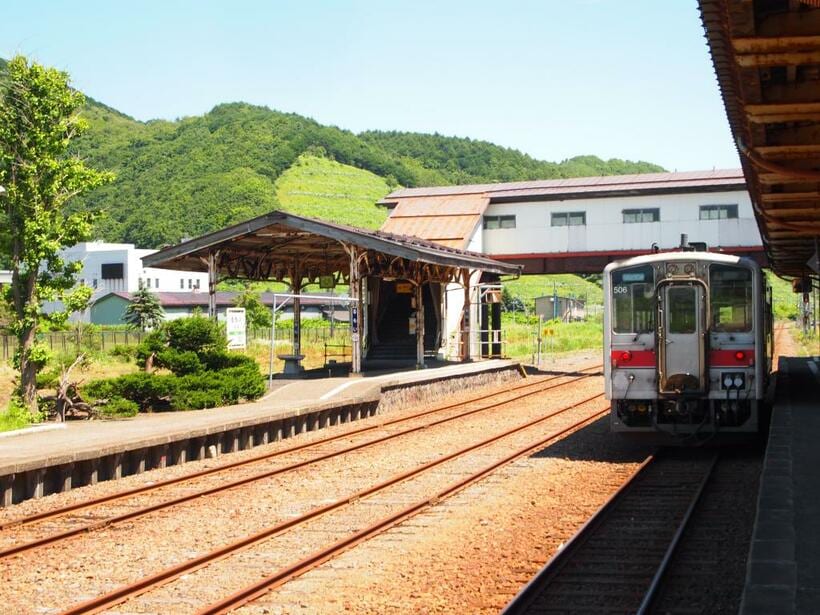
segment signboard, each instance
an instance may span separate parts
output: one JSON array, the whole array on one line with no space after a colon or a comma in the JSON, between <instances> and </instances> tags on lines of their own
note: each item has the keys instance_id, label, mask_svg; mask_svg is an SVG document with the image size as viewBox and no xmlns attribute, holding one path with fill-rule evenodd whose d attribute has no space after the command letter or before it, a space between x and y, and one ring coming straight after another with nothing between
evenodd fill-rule
<instances>
[{"instance_id":1,"label":"signboard","mask_svg":"<svg viewBox=\"0 0 820 615\"><path fill-rule=\"evenodd\" d=\"M397 282L395 285L395 290L397 294L413 294L413 287L411 283L407 282Z\"/></svg>"},{"instance_id":2,"label":"signboard","mask_svg":"<svg viewBox=\"0 0 820 615\"><path fill-rule=\"evenodd\" d=\"M359 329L358 328L358 307L354 304L351 308L351 319L350 324L352 333L358 333Z\"/></svg>"},{"instance_id":3,"label":"signboard","mask_svg":"<svg viewBox=\"0 0 820 615\"><path fill-rule=\"evenodd\" d=\"M244 308L228 308L226 311L226 330L228 349L246 349L246 312Z\"/></svg>"},{"instance_id":4,"label":"signboard","mask_svg":"<svg viewBox=\"0 0 820 615\"><path fill-rule=\"evenodd\" d=\"M325 275L319 277L319 287L322 289L333 289L336 285L335 277L332 275Z\"/></svg>"}]
</instances>

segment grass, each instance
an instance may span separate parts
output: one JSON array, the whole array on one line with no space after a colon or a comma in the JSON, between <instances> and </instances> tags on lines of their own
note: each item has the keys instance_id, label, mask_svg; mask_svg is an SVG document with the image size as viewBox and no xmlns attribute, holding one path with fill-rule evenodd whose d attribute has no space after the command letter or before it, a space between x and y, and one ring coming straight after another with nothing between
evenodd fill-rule
<instances>
[{"instance_id":1,"label":"grass","mask_svg":"<svg viewBox=\"0 0 820 615\"><path fill-rule=\"evenodd\" d=\"M600 282L596 283L572 274L545 274L543 275L527 275L515 280L509 280L502 282L512 295L522 299L530 311L534 306L534 298L542 296L552 296L554 287L558 295L564 297L568 296L584 300L590 304L601 304L603 295Z\"/></svg>"},{"instance_id":2,"label":"grass","mask_svg":"<svg viewBox=\"0 0 820 615\"><path fill-rule=\"evenodd\" d=\"M544 323L541 333L542 339L542 356L555 353L563 353L584 350L601 349L603 338L601 318L584 321L569 322L551 321ZM502 320L503 337L506 341L505 352L510 358L528 362L532 361L536 348L536 343L538 328L537 322L532 319L519 319L517 323L510 315L504 314Z\"/></svg>"},{"instance_id":3,"label":"grass","mask_svg":"<svg viewBox=\"0 0 820 615\"><path fill-rule=\"evenodd\" d=\"M771 270L766 270L766 276L768 283L772 286L773 306L773 310L777 319L797 319L799 312L798 306L801 299L799 295L794 293L792 289L791 282L778 277L771 272Z\"/></svg>"},{"instance_id":4,"label":"grass","mask_svg":"<svg viewBox=\"0 0 820 615\"><path fill-rule=\"evenodd\" d=\"M275 184L276 194L282 209L292 213L369 229L378 229L387 217L387 209L377 206L375 202L391 192L391 188L383 178L367 171L315 156L303 155L277 179Z\"/></svg>"}]
</instances>

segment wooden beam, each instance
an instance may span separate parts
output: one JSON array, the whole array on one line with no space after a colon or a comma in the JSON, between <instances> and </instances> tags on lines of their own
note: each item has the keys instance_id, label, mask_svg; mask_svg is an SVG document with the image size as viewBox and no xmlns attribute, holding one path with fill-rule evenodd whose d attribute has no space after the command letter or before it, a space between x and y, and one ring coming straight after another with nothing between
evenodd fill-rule
<instances>
[{"instance_id":1,"label":"wooden beam","mask_svg":"<svg viewBox=\"0 0 820 615\"><path fill-rule=\"evenodd\" d=\"M820 31L820 10L814 9L804 5L801 10L794 10L786 12L779 12L766 15L758 15L758 22L756 28L756 35L763 37L777 37L786 34L792 37L799 36L811 36Z\"/></svg>"},{"instance_id":2,"label":"wooden beam","mask_svg":"<svg viewBox=\"0 0 820 615\"><path fill-rule=\"evenodd\" d=\"M791 159L795 160L820 157L820 144L810 144L808 145L784 145L762 146L757 146L752 149L761 156L768 159Z\"/></svg>"},{"instance_id":3,"label":"wooden beam","mask_svg":"<svg viewBox=\"0 0 820 615\"><path fill-rule=\"evenodd\" d=\"M811 192L787 193L765 193L760 195L760 200L764 203L770 204L779 203L810 202L815 202L820 203L820 192L816 191Z\"/></svg>"},{"instance_id":4,"label":"wooden beam","mask_svg":"<svg viewBox=\"0 0 820 615\"><path fill-rule=\"evenodd\" d=\"M810 103L756 104L747 104L744 108L746 114L750 121L757 123L775 123L801 121L820 121L820 103L816 102Z\"/></svg>"},{"instance_id":5,"label":"wooden beam","mask_svg":"<svg viewBox=\"0 0 820 615\"><path fill-rule=\"evenodd\" d=\"M797 65L807 65L820 63L820 50L815 51L806 51L782 53L769 53L759 54L737 55L736 60L737 64L742 68L758 68Z\"/></svg>"},{"instance_id":6,"label":"wooden beam","mask_svg":"<svg viewBox=\"0 0 820 615\"><path fill-rule=\"evenodd\" d=\"M764 37L732 38L732 45L737 54L755 54L759 55L770 54L786 54L796 52L809 52L820 51L820 35L808 35L804 36L784 36Z\"/></svg>"}]
</instances>

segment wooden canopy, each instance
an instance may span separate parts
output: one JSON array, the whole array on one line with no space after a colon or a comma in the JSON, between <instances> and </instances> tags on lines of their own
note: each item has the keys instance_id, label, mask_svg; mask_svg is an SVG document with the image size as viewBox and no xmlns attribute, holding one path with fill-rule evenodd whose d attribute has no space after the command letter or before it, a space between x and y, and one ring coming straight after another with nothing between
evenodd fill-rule
<instances>
[{"instance_id":1,"label":"wooden canopy","mask_svg":"<svg viewBox=\"0 0 820 615\"><path fill-rule=\"evenodd\" d=\"M773 269L781 275L805 276L818 273L817 245L820 234L820 5L817 1L809 0L700 0L702 19L728 117L738 150L765 246Z\"/></svg>"},{"instance_id":2,"label":"wooden canopy","mask_svg":"<svg viewBox=\"0 0 820 615\"><path fill-rule=\"evenodd\" d=\"M145 266L170 268L191 271L208 271L208 260L212 257L219 276L255 280L290 280L296 275L308 283L317 281L320 276L337 275L348 282L351 247L356 249L362 275L368 275L449 283L462 269L480 270L501 275L518 275L521 267L496 261L481 254L450 248L417 238L355 228L281 212L275 211L248 221L161 250L142 259Z\"/></svg>"}]
</instances>

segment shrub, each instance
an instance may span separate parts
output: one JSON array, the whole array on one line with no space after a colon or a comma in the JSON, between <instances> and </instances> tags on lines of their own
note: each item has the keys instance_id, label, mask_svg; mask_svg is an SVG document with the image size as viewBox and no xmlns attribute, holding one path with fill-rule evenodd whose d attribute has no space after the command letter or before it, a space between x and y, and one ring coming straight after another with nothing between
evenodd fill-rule
<instances>
[{"instance_id":1,"label":"shrub","mask_svg":"<svg viewBox=\"0 0 820 615\"><path fill-rule=\"evenodd\" d=\"M221 391L215 389L213 390L181 390L174 398L173 408L176 410L192 410L217 407L223 404L223 399Z\"/></svg>"},{"instance_id":2,"label":"shrub","mask_svg":"<svg viewBox=\"0 0 820 615\"><path fill-rule=\"evenodd\" d=\"M135 358L137 353L137 347L135 346L118 344L116 345L108 351L109 355L125 360L129 360Z\"/></svg>"},{"instance_id":3,"label":"shrub","mask_svg":"<svg viewBox=\"0 0 820 615\"><path fill-rule=\"evenodd\" d=\"M38 389L50 388L54 388L58 386L61 373L60 366L53 366L44 369L36 375L36 385Z\"/></svg>"},{"instance_id":4,"label":"shrub","mask_svg":"<svg viewBox=\"0 0 820 615\"><path fill-rule=\"evenodd\" d=\"M227 345L221 326L210 319L198 316L169 321L165 326L168 344L172 348L184 351L192 351L198 353L214 350L225 350Z\"/></svg>"},{"instance_id":5,"label":"shrub","mask_svg":"<svg viewBox=\"0 0 820 615\"><path fill-rule=\"evenodd\" d=\"M157 353L157 359L155 364L159 367L164 367L168 369L176 375L184 375L196 373L202 371L203 367L202 363L195 352L191 351L183 351L172 348L168 348Z\"/></svg>"},{"instance_id":6,"label":"shrub","mask_svg":"<svg viewBox=\"0 0 820 615\"><path fill-rule=\"evenodd\" d=\"M135 358L139 364L144 364L152 354L157 354L166 348L166 338L164 330L155 331L146 336L138 346L135 352Z\"/></svg>"},{"instance_id":7,"label":"shrub","mask_svg":"<svg viewBox=\"0 0 820 615\"><path fill-rule=\"evenodd\" d=\"M119 397L110 400L104 405L97 410L98 415L104 418L124 418L136 416L139 410L138 403Z\"/></svg>"},{"instance_id":8,"label":"shrub","mask_svg":"<svg viewBox=\"0 0 820 615\"><path fill-rule=\"evenodd\" d=\"M255 360L249 356L233 352L213 350L213 351L204 352L199 354L199 359L207 370L215 371L234 367L256 365Z\"/></svg>"},{"instance_id":9,"label":"shrub","mask_svg":"<svg viewBox=\"0 0 820 615\"><path fill-rule=\"evenodd\" d=\"M173 376L156 375L144 373L134 373L110 379L93 381L81 387L85 396L96 399L103 399L124 398L137 403L141 411L167 409L170 405L170 401L177 387L177 378Z\"/></svg>"}]
</instances>

